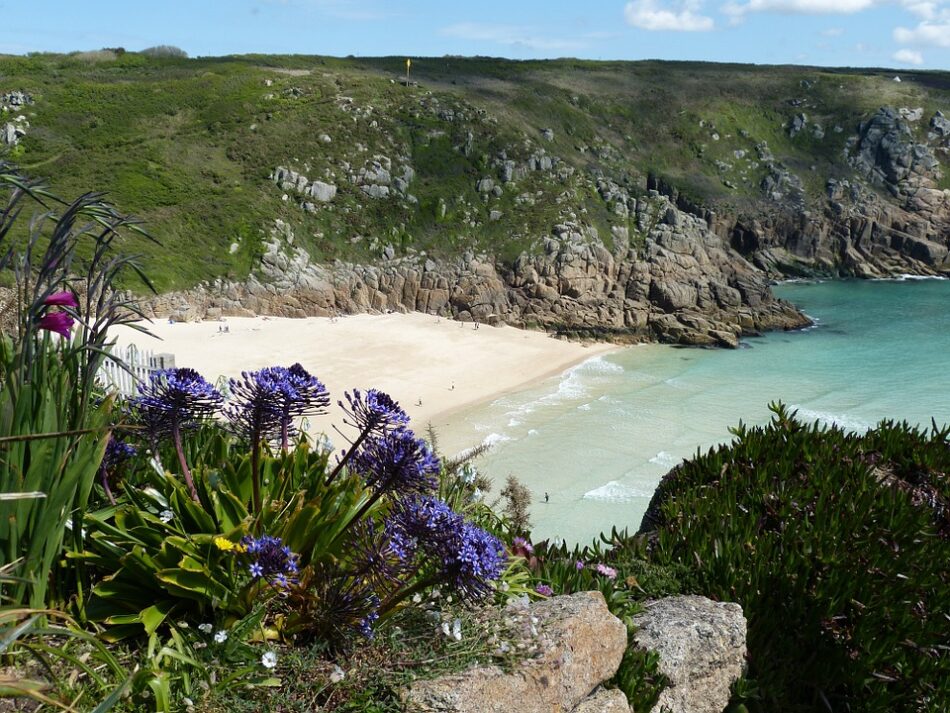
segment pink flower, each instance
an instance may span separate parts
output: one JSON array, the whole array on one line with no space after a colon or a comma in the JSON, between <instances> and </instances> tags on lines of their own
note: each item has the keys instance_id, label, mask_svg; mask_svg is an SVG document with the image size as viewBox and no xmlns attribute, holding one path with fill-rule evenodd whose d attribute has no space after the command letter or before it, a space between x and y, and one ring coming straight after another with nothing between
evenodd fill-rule
<instances>
[{"instance_id":1,"label":"pink flower","mask_svg":"<svg viewBox=\"0 0 950 713\"><path fill-rule=\"evenodd\" d=\"M59 306L75 308L79 306L75 296L70 291L62 291L51 294L44 300L43 304L49 306Z\"/></svg>"},{"instance_id":2,"label":"pink flower","mask_svg":"<svg viewBox=\"0 0 950 713\"><path fill-rule=\"evenodd\" d=\"M38 324L38 328L54 332L61 335L64 338L69 338L71 329L74 323L74 319L69 315L64 312L49 312L43 316Z\"/></svg>"},{"instance_id":3,"label":"pink flower","mask_svg":"<svg viewBox=\"0 0 950 713\"><path fill-rule=\"evenodd\" d=\"M617 575L617 571L613 568L603 564L598 564L596 567L596 571L611 580L615 579Z\"/></svg>"}]
</instances>

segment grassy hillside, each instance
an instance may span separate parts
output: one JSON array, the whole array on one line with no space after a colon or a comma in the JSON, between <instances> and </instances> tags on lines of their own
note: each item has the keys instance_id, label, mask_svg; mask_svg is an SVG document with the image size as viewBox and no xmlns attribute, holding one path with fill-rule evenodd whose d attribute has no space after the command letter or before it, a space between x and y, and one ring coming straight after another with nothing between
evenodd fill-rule
<instances>
[{"instance_id":1,"label":"grassy hillside","mask_svg":"<svg viewBox=\"0 0 950 713\"><path fill-rule=\"evenodd\" d=\"M950 73L908 72L896 83L892 71L739 66L688 63L559 61L519 62L482 58L413 59L413 86L403 86L404 58L347 59L295 56L251 56L199 59L148 58L140 54L0 57L0 93L23 89L36 100L24 110L31 127L12 154L24 169L50 179L56 192L70 196L89 189L104 190L119 207L145 218L161 245L133 244L160 289L182 288L213 277L241 278L247 274L275 217L290 223L304 246L319 259L374 259L387 247L448 257L470 247L513 258L564 219L589 224L606 240L613 225L630 226L597 192L596 176L604 176L638 194L649 170L662 175L696 201L732 213L766 210L761 184L768 170L760 159L762 144L803 182L806 196L817 201L828 178L851 175L843 154L858 122L883 105L924 108L919 132L936 109L950 112ZM389 160L394 178L407 166L414 172L404 195L370 199L350 178L376 158ZM338 187L334 201L302 210L303 197L279 187L268 177L280 165ZM480 178L497 178L503 158L521 163L543 154L560 160L549 171L533 171L493 193L475 189ZM792 139L786 125L800 111L808 115L808 128ZM821 125L824 136L818 139L812 125Z\"/></svg>"}]
</instances>

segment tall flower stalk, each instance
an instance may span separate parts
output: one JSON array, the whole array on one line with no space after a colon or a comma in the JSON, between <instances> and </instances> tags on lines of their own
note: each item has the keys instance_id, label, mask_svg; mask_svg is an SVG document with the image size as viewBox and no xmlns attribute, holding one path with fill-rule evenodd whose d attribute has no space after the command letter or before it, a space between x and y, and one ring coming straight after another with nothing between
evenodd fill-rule
<instances>
[{"instance_id":1,"label":"tall flower stalk","mask_svg":"<svg viewBox=\"0 0 950 713\"><path fill-rule=\"evenodd\" d=\"M133 401L134 408L144 415L143 420L152 431L151 436L155 442L164 437L170 437L177 453L181 470L193 500L200 501L183 448L182 431L215 414L223 402L221 394L195 370L188 368L174 368L152 372L147 383L139 385L139 394Z\"/></svg>"},{"instance_id":2,"label":"tall flower stalk","mask_svg":"<svg viewBox=\"0 0 950 713\"><path fill-rule=\"evenodd\" d=\"M117 212L97 194L86 194L71 202L61 201L39 182L28 179L10 164L0 162L0 271L12 270L16 280L11 299L0 310L6 317L0 348L0 492L42 492L46 497L0 502L0 569L17 562L17 581L3 592L15 603L41 608L56 598L74 597L80 607L84 599L84 581L78 565L61 557L63 542L69 536L75 549L82 549L82 517L106 447L113 399L94 399L96 372L109 351L111 327L140 318L139 309L114 289L115 281L127 269L139 272L132 259L112 255L113 242L123 233L142 232L135 221ZM13 247L13 229L24 210L34 209L23 247ZM74 580L64 576L69 569L77 575ZM75 257L82 251L82 265Z\"/></svg>"},{"instance_id":3,"label":"tall flower stalk","mask_svg":"<svg viewBox=\"0 0 950 713\"><path fill-rule=\"evenodd\" d=\"M235 430L251 444L252 499L254 512L259 512L262 506L260 461L262 447L266 442L277 441L285 452L289 451L291 438L294 433L294 418L324 414L329 401L328 391L321 382L297 363L289 367L270 367L252 372L242 372L241 378L229 380L229 388L232 398L224 413Z\"/></svg>"},{"instance_id":4,"label":"tall flower stalk","mask_svg":"<svg viewBox=\"0 0 950 713\"><path fill-rule=\"evenodd\" d=\"M353 455L358 452L364 441L373 434L382 435L389 429L407 425L409 421L408 415L388 394L374 389L363 392L355 388L352 393L345 392L346 404L339 400L338 404L345 414L344 423L360 430L358 435L348 450L344 452L338 463L327 479L327 486L333 482Z\"/></svg>"}]
</instances>

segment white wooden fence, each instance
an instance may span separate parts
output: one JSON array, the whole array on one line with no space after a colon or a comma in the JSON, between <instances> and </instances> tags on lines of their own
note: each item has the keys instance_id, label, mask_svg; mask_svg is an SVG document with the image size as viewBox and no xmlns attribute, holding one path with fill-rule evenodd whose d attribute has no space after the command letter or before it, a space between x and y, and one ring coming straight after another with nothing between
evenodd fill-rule
<instances>
[{"instance_id":1,"label":"white wooden fence","mask_svg":"<svg viewBox=\"0 0 950 713\"><path fill-rule=\"evenodd\" d=\"M147 380L151 372L161 369L171 368L175 367L175 359L173 354L165 353L155 353L151 350L143 350L133 345L122 348L116 348L112 351L125 365L125 369L115 361L107 358L103 363L97 375L98 380L108 389L115 390L127 397L134 396L137 392L137 384Z\"/></svg>"}]
</instances>

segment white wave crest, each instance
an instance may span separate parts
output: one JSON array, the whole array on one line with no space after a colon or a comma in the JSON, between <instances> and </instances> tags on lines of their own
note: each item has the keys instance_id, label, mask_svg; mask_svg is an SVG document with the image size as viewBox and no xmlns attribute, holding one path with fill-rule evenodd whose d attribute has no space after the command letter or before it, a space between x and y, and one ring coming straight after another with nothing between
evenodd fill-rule
<instances>
[{"instance_id":1,"label":"white wave crest","mask_svg":"<svg viewBox=\"0 0 950 713\"><path fill-rule=\"evenodd\" d=\"M797 411L798 418L804 421L809 422L817 421L823 424L831 426L837 426L845 430L860 432L864 432L872 429L872 424L856 416L848 414L837 414L809 409L796 405L790 405L791 409Z\"/></svg>"},{"instance_id":2,"label":"white wave crest","mask_svg":"<svg viewBox=\"0 0 950 713\"><path fill-rule=\"evenodd\" d=\"M667 468L671 468L677 464L677 458L665 451L659 451L656 455L649 459L649 462Z\"/></svg>"},{"instance_id":3,"label":"white wave crest","mask_svg":"<svg viewBox=\"0 0 950 713\"><path fill-rule=\"evenodd\" d=\"M500 443L512 440L510 437L502 433L496 433L492 432L482 440L482 446L492 447Z\"/></svg>"},{"instance_id":4,"label":"white wave crest","mask_svg":"<svg viewBox=\"0 0 950 713\"><path fill-rule=\"evenodd\" d=\"M592 500L606 502L624 502L639 498L647 497L651 497L652 493L624 485L616 481L610 481L604 485L589 491L583 495L583 500Z\"/></svg>"},{"instance_id":5,"label":"white wave crest","mask_svg":"<svg viewBox=\"0 0 950 713\"><path fill-rule=\"evenodd\" d=\"M934 280L944 280L949 279L945 276L933 275L920 275L904 273L883 278L874 278L874 281L894 281L898 282L909 281Z\"/></svg>"}]
</instances>

